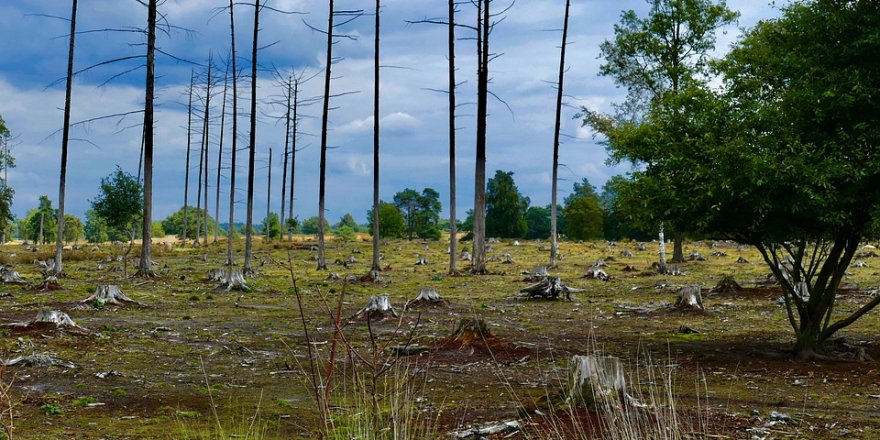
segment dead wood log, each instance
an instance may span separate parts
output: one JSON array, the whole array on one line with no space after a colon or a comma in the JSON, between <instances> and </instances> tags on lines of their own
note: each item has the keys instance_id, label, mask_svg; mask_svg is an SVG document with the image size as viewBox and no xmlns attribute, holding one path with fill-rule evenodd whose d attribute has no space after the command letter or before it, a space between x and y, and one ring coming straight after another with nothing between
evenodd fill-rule
<instances>
[{"instance_id":1,"label":"dead wood log","mask_svg":"<svg viewBox=\"0 0 880 440\"><path fill-rule=\"evenodd\" d=\"M399 315L394 309L392 305L388 294L383 294L379 295L371 296L365 306L352 316L351 320L366 321L381 321L388 318L389 316L397 318Z\"/></svg>"},{"instance_id":2,"label":"dead wood log","mask_svg":"<svg viewBox=\"0 0 880 440\"><path fill-rule=\"evenodd\" d=\"M623 364L618 357L588 355L584 356L576 355L571 358L569 366L569 378L567 400L569 404L591 410L613 407L617 407L626 398L626 379Z\"/></svg>"},{"instance_id":3,"label":"dead wood log","mask_svg":"<svg viewBox=\"0 0 880 440\"><path fill-rule=\"evenodd\" d=\"M107 305L123 306L131 304L138 305L139 303L126 296L117 285L98 285L94 294L81 301L81 303L91 303L102 306Z\"/></svg>"},{"instance_id":4,"label":"dead wood log","mask_svg":"<svg viewBox=\"0 0 880 440\"><path fill-rule=\"evenodd\" d=\"M678 297L674 305L674 308L679 309L685 309L703 311L704 309L701 291L703 290L698 286L687 286L681 288L678 293Z\"/></svg>"},{"instance_id":5,"label":"dead wood log","mask_svg":"<svg viewBox=\"0 0 880 440\"><path fill-rule=\"evenodd\" d=\"M417 297L407 302L404 307L404 310L408 310L423 307L439 306L445 304L445 302L434 288L428 288L426 289L421 289Z\"/></svg>"},{"instance_id":6,"label":"dead wood log","mask_svg":"<svg viewBox=\"0 0 880 440\"><path fill-rule=\"evenodd\" d=\"M581 289L573 288L564 284L558 276L549 276L538 282L520 290L520 293L526 293L526 299L531 299L538 298L554 300L559 299L561 295L567 300L571 300L571 293L584 291Z\"/></svg>"},{"instance_id":7,"label":"dead wood log","mask_svg":"<svg viewBox=\"0 0 880 440\"><path fill-rule=\"evenodd\" d=\"M28 366L42 368L53 366L58 366L62 368L73 369L77 367L71 362L61 360L45 354L35 354L17 357L9 360L3 361L3 365L8 366Z\"/></svg>"}]
</instances>

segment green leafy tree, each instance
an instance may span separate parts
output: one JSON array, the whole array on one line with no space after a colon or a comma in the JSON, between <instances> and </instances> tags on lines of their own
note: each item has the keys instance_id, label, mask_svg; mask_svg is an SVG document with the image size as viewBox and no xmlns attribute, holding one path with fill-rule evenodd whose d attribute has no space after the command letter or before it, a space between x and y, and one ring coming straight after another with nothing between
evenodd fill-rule
<instances>
[{"instance_id":1,"label":"green leafy tree","mask_svg":"<svg viewBox=\"0 0 880 440\"><path fill-rule=\"evenodd\" d=\"M415 237L431 239L438 239L440 235L439 226L439 214L442 208L442 204L439 199L440 195L437 191L431 188L426 188L420 193L415 190L408 188L394 195L394 205L403 213L406 225L407 237L411 240Z\"/></svg>"},{"instance_id":2,"label":"green leafy tree","mask_svg":"<svg viewBox=\"0 0 880 440\"><path fill-rule=\"evenodd\" d=\"M299 232L300 225L297 217L294 217L285 219L285 232L292 234Z\"/></svg>"},{"instance_id":3,"label":"green leafy tree","mask_svg":"<svg viewBox=\"0 0 880 440\"><path fill-rule=\"evenodd\" d=\"M64 242L76 242L83 237L84 231L84 227L82 221L76 216L69 214L65 214L64 227Z\"/></svg>"},{"instance_id":4,"label":"green leafy tree","mask_svg":"<svg viewBox=\"0 0 880 440\"><path fill-rule=\"evenodd\" d=\"M600 74L614 78L618 85L626 88L628 93L626 101L616 105L618 113L612 117L585 110L585 123L604 136L613 164L626 160L644 166L646 174L651 174L655 159L654 150L683 150L689 133L683 128L691 116L680 105L683 92L706 83L711 77L709 68L710 54L714 50L719 29L734 22L739 14L728 9L724 0L646 0L650 7L647 17L639 17L634 10L625 11L614 29L614 39L601 44L601 56L606 61L600 68ZM683 232L694 227L681 213L687 209L687 198L694 187L675 187L664 175L653 173L654 186L659 192L650 196L657 202L650 204L658 223L665 222L668 229L673 229L675 242L672 261L683 261ZM665 111L679 123L655 126L643 124L653 114ZM655 130L649 138L647 129Z\"/></svg>"},{"instance_id":5,"label":"green leafy tree","mask_svg":"<svg viewBox=\"0 0 880 440\"><path fill-rule=\"evenodd\" d=\"M393 204L382 201L379 205L379 215L380 237L391 238L402 238L406 236L407 227L403 213ZM372 209L369 209L367 215L369 221L368 226L368 231L373 231L372 218L373 220Z\"/></svg>"},{"instance_id":6,"label":"green leafy tree","mask_svg":"<svg viewBox=\"0 0 880 440\"><path fill-rule=\"evenodd\" d=\"M109 229L105 221L100 217L97 214L93 209L86 212L86 221L84 229L84 235L87 241L91 243L102 243L110 240Z\"/></svg>"},{"instance_id":7,"label":"green leafy tree","mask_svg":"<svg viewBox=\"0 0 880 440\"><path fill-rule=\"evenodd\" d=\"M186 212L187 224L192 226L199 219L203 220L205 217L205 209L188 206L186 209L182 208L161 221L162 230L165 234L177 236L180 239L182 239L184 218L184 211ZM207 218L208 225L207 230L212 231L216 224L216 220L208 214ZM196 230L192 227L188 227L187 232L187 239L195 240L196 236Z\"/></svg>"},{"instance_id":8,"label":"green leafy tree","mask_svg":"<svg viewBox=\"0 0 880 440\"><path fill-rule=\"evenodd\" d=\"M317 216L313 216L303 221L302 228L302 232L306 234L317 234L319 221ZM329 224L325 218L324 223L324 229L329 231L330 227Z\"/></svg>"},{"instance_id":9,"label":"green leafy tree","mask_svg":"<svg viewBox=\"0 0 880 440\"><path fill-rule=\"evenodd\" d=\"M361 229L352 215L347 212L334 227L336 229L346 226L350 228L352 231L357 232Z\"/></svg>"},{"instance_id":10,"label":"green leafy tree","mask_svg":"<svg viewBox=\"0 0 880 440\"><path fill-rule=\"evenodd\" d=\"M117 167L115 171L101 180L101 188L97 197L91 201L92 209L97 217L102 219L109 229L120 233L125 232L133 242L137 229L137 223L141 218L143 207L142 187L137 178Z\"/></svg>"},{"instance_id":11,"label":"green leafy tree","mask_svg":"<svg viewBox=\"0 0 880 440\"><path fill-rule=\"evenodd\" d=\"M7 238L12 234L9 231L15 227L14 217L12 213L12 205L14 194L14 190L5 182L5 170L14 167L14 161L12 157L8 152L8 141L11 136L11 133L1 115L0 118L0 171L4 171L0 178L0 242L5 242Z\"/></svg>"},{"instance_id":12,"label":"green leafy tree","mask_svg":"<svg viewBox=\"0 0 880 440\"><path fill-rule=\"evenodd\" d=\"M269 238L273 240L281 237L281 226L279 217L278 213L270 212L267 218L264 218L262 222L263 230L262 235L265 236L265 228L268 228L269 234Z\"/></svg>"},{"instance_id":13,"label":"green leafy tree","mask_svg":"<svg viewBox=\"0 0 880 440\"><path fill-rule=\"evenodd\" d=\"M526 237L527 229L526 213L530 202L528 198L521 195L513 179L513 172L506 172L497 170L494 177L490 178L487 185L486 200L486 233L489 237L512 238Z\"/></svg>"},{"instance_id":14,"label":"green leafy tree","mask_svg":"<svg viewBox=\"0 0 880 440\"><path fill-rule=\"evenodd\" d=\"M44 244L55 241L57 231L56 214L56 210L52 208L52 203L48 196L42 195L39 199L39 204L37 208L29 211L26 220L26 228L25 237L35 243L39 242Z\"/></svg>"},{"instance_id":15,"label":"green leafy tree","mask_svg":"<svg viewBox=\"0 0 880 440\"><path fill-rule=\"evenodd\" d=\"M604 220L603 225L604 237L610 240L635 239L642 240L649 240L653 238L656 221L645 201L650 199L651 189L647 189L643 195L637 192L644 187L645 181L635 182L631 179L621 175L615 175L604 184L599 198L601 206L604 212Z\"/></svg>"},{"instance_id":16,"label":"green leafy tree","mask_svg":"<svg viewBox=\"0 0 880 440\"><path fill-rule=\"evenodd\" d=\"M344 225L339 227L334 231L334 235L344 242L348 242L353 241L356 237L356 231L351 228L349 225Z\"/></svg>"},{"instance_id":17,"label":"green leafy tree","mask_svg":"<svg viewBox=\"0 0 880 440\"><path fill-rule=\"evenodd\" d=\"M531 239L547 239L550 235L550 231L551 227L550 222L550 208L548 204L548 207L533 206L528 208L526 215L527 231L526 238Z\"/></svg>"},{"instance_id":18,"label":"green leafy tree","mask_svg":"<svg viewBox=\"0 0 880 440\"><path fill-rule=\"evenodd\" d=\"M566 219L566 227L565 232L568 237L575 240L587 240L601 238L603 231L603 218L604 214L594 187L593 187L585 177L581 182L575 182L573 186L573 192L565 198L563 211Z\"/></svg>"}]
</instances>

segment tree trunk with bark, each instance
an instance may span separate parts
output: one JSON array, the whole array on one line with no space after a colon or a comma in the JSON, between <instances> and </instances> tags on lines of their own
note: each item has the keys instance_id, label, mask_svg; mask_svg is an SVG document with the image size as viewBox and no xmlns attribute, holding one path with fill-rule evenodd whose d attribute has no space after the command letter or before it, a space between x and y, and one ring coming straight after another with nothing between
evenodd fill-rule
<instances>
[{"instance_id":1,"label":"tree trunk with bark","mask_svg":"<svg viewBox=\"0 0 880 440\"><path fill-rule=\"evenodd\" d=\"M474 215L473 224L473 253L472 272L476 274L486 273L485 224L486 204L485 200L486 182L486 156L487 132L489 61L489 54L490 0L478 0L478 24L477 28L478 58L478 86L475 179Z\"/></svg>"},{"instance_id":2,"label":"tree trunk with bark","mask_svg":"<svg viewBox=\"0 0 880 440\"><path fill-rule=\"evenodd\" d=\"M380 58L380 0L376 0L375 5L375 28L374 51L374 97L373 138L373 205L372 214L373 218L372 257L371 271L381 271L379 261L380 228L379 203L379 159L380 139L379 135L380 123L380 66L379 62Z\"/></svg>"},{"instance_id":3,"label":"tree trunk with bark","mask_svg":"<svg viewBox=\"0 0 880 440\"><path fill-rule=\"evenodd\" d=\"M672 263L681 263L685 261L683 250L683 244L684 236L682 232L677 231L673 233L673 237L674 245Z\"/></svg>"},{"instance_id":4,"label":"tree trunk with bark","mask_svg":"<svg viewBox=\"0 0 880 440\"><path fill-rule=\"evenodd\" d=\"M270 229L269 218L271 211L271 202L272 168L272 149L269 147L268 170L267 195L267 199L266 218L264 227L265 229L265 240L268 242L271 238Z\"/></svg>"},{"instance_id":5,"label":"tree trunk with bark","mask_svg":"<svg viewBox=\"0 0 880 440\"><path fill-rule=\"evenodd\" d=\"M292 91L292 73L288 80L286 94L285 136L284 144L282 181L281 200L281 209L279 215L279 220L281 228L281 239L283 242L284 236L284 231L286 227L285 218L286 198L289 154L290 140L290 127Z\"/></svg>"},{"instance_id":6,"label":"tree trunk with bark","mask_svg":"<svg viewBox=\"0 0 880 440\"><path fill-rule=\"evenodd\" d=\"M243 268L243 272L246 276L255 272L252 266L253 252L253 219L255 159L256 138L257 86L258 47L259 27L260 0L256 0L254 7L254 21L252 45L251 88L251 102L248 175L247 206L245 256Z\"/></svg>"},{"instance_id":7,"label":"tree trunk with bark","mask_svg":"<svg viewBox=\"0 0 880 440\"><path fill-rule=\"evenodd\" d=\"M186 161L185 166L185 177L184 196L182 237L184 245L188 242L188 192L189 182L190 162L191 146L192 124L192 104L195 76L194 69L191 73L191 81L189 90L188 113L187 136Z\"/></svg>"},{"instance_id":8,"label":"tree trunk with bark","mask_svg":"<svg viewBox=\"0 0 880 440\"><path fill-rule=\"evenodd\" d=\"M204 197L203 217L204 231L204 244L208 245L209 225L208 217L209 207L209 187L208 183L209 179L209 168L210 124L210 104L212 88L212 58L209 54L208 67L206 89L204 121L203 143L204 147L204 179L203 183Z\"/></svg>"},{"instance_id":9,"label":"tree trunk with bark","mask_svg":"<svg viewBox=\"0 0 880 440\"><path fill-rule=\"evenodd\" d=\"M226 258L227 273L226 284L228 286L232 285L237 276L234 272L234 249L235 227L234 219L235 207L236 174L237 158L238 119L237 107L237 84L238 76L236 56L234 6L234 0L229 0L230 33L231 41L231 54L230 59L232 75L232 116L230 177L229 206Z\"/></svg>"},{"instance_id":10,"label":"tree trunk with bark","mask_svg":"<svg viewBox=\"0 0 880 440\"><path fill-rule=\"evenodd\" d=\"M553 152L551 207L551 231L550 268L556 267L556 262L558 250L557 211L558 164L561 126L561 115L562 111L565 62L570 6L570 0L566 0L564 19L564 23L560 56L559 74L558 78Z\"/></svg>"},{"instance_id":11,"label":"tree trunk with bark","mask_svg":"<svg viewBox=\"0 0 880 440\"><path fill-rule=\"evenodd\" d=\"M329 0L329 6L327 36L327 44L322 119L320 162L319 193L318 250L318 259L317 270L327 270L325 251L324 223L325 219L326 158L329 114L330 89L333 39L334 24L334 0Z\"/></svg>"},{"instance_id":12,"label":"tree trunk with bark","mask_svg":"<svg viewBox=\"0 0 880 440\"><path fill-rule=\"evenodd\" d=\"M77 10L78 3L77 0L72 0L72 8L71 12L69 46L66 86L64 116L64 124L62 132L62 142L59 187L59 195L57 215L57 233L55 255L55 276L62 275L63 269L62 259L63 257L63 242L65 222L64 214L65 212L65 196L68 154L70 123L71 106L72 84L74 60L76 28Z\"/></svg>"},{"instance_id":13,"label":"tree trunk with bark","mask_svg":"<svg viewBox=\"0 0 880 440\"><path fill-rule=\"evenodd\" d=\"M144 197L142 239L142 246L139 273L141 276L150 277L154 276L152 268L152 207L153 181L154 117L153 106L155 86L155 58L156 38L157 0L148 0L147 54L144 121L144 183L143 187Z\"/></svg>"},{"instance_id":14,"label":"tree trunk with bark","mask_svg":"<svg viewBox=\"0 0 880 440\"><path fill-rule=\"evenodd\" d=\"M221 117L220 134L217 161L217 168L215 204L215 221L213 230L214 234L214 243L218 243L219 235L220 194L222 158L224 142L225 126L226 104L227 100L229 65L227 64L225 73L224 74L224 85L221 110Z\"/></svg>"},{"instance_id":15,"label":"tree trunk with bark","mask_svg":"<svg viewBox=\"0 0 880 440\"><path fill-rule=\"evenodd\" d=\"M450 193L450 254L449 273L454 274L458 272L457 261L457 246L456 189L456 125L455 121L456 109L456 99L455 92L456 88L455 57L455 0L448 0L448 40L449 94L449 157L450 163L449 167Z\"/></svg>"}]
</instances>

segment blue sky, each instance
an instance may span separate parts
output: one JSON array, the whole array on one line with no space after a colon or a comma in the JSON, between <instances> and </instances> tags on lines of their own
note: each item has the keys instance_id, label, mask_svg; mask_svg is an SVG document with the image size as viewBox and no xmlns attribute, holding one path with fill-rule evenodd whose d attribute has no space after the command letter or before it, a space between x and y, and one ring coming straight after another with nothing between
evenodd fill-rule
<instances>
[{"instance_id":1,"label":"blue sky","mask_svg":"<svg viewBox=\"0 0 880 440\"><path fill-rule=\"evenodd\" d=\"M389 201L399 189L433 187L440 192L445 208L448 203L447 97L428 89L446 89L446 27L407 24L407 20L446 16L445 0L383 0L382 66L381 97L381 197ZM555 92L551 85L557 74L564 0L519 0L491 37L492 51L504 54L491 65L492 90L512 108L494 100L490 105L487 173L491 176L497 169L512 171L519 188L536 206L549 204ZM65 0L0 1L0 112L14 136L12 143L17 165L8 178L17 192L12 211L22 217L43 194L57 200L61 136L52 134L62 127L63 84L46 87L65 75L68 23L44 15L69 16L70 3ZM334 222L347 212L364 222L372 197L372 19L364 16L343 29L357 39L342 39L333 52L344 59L334 66L333 93L353 92L332 101L328 158L327 217ZM266 209L268 150L273 148L272 210L280 210L281 156L284 141L283 126L274 119L282 110L269 102L281 92L271 71L322 72L326 41L303 22L322 28L326 26L326 2L313 0L272 0L269 6L304 14L286 15L267 11L261 15L260 47L276 42L259 53L255 218L261 219ZM566 80L567 105L607 111L625 95L609 78L599 77L598 44L610 37L623 9L647 10L644 0L573 0ZM158 92L156 128L154 215L161 219L182 206L186 147L186 94L192 65L161 54L157 58ZM139 114L123 120L104 120L73 130L67 192L67 212L82 216L97 192L100 180L117 166L136 174L140 144ZM160 35L159 48L175 57L205 64L208 57L225 58L228 51L228 14L214 15L223 0L167 0L160 7L172 25L183 29ZM142 108L144 68L105 83L111 76L138 66L143 60L134 60L85 72L74 81L73 121ZM458 204L461 215L473 205L474 130L475 70L475 42L462 39L457 48L459 91L457 166ZM587 178L599 188L611 175L625 173L629 166L608 167L604 150L574 117L577 109L567 108L563 115L564 142L561 147L560 200L570 191L572 182ZM305 108L296 169L295 214L301 219L317 214L320 105ZM80 0L78 30L143 27L147 10L134 0ZM77 70L106 60L143 53L143 37L136 33L94 33L78 36L75 66ZM239 68L249 72L253 7L236 6L236 21ZM742 13L738 27L747 27L779 13L767 0L728 0L728 5ZM236 219L244 219L247 155L238 155ZM229 158L225 153L221 192L221 218L227 218ZM735 25L719 34L718 54L722 54L741 32ZM319 96L324 78L320 75L305 85L305 97ZM371 8L372 2L363 0L337 0L339 9ZM248 113L249 84L240 85L240 114ZM473 22L475 13L469 6L462 6L457 20ZM248 120L240 118L240 148L246 145ZM218 136L212 136L210 166L216 166ZM213 213L215 169L210 180L210 209ZM214 95L212 114L219 115L220 95ZM198 168L191 168L192 195ZM219 120L212 120L212 131L219 134Z\"/></svg>"}]
</instances>

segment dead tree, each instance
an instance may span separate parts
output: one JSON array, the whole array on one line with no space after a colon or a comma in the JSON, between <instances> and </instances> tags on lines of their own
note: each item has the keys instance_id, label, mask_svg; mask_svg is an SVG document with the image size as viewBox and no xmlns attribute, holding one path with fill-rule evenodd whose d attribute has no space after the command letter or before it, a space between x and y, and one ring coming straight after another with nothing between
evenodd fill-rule
<instances>
[{"instance_id":1,"label":"dead tree","mask_svg":"<svg viewBox=\"0 0 880 440\"><path fill-rule=\"evenodd\" d=\"M241 272L234 270L234 244L235 226L234 222L235 202L237 154L238 122L237 87L238 77L236 56L234 6L234 0L229 0L230 33L231 45L231 54L230 58L232 77L232 118L230 179L229 202L229 216L227 236L226 263L227 268L225 284L226 288L230 290L244 285Z\"/></svg>"},{"instance_id":2,"label":"dead tree","mask_svg":"<svg viewBox=\"0 0 880 440\"><path fill-rule=\"evenodd\" d=\"M186 244L188 239L188 196L189 180L190 164L191 146L192 124L192 105L195 76L194 69L191 73L191 80L189 92L187 135L186 161L185 166L184 206L183 207L183 222L182 233L183 243Z\"/></svg>"},{"instance_id":3,"label":"dead tree","mask_svg":"<svg viewBox=\"0 0 880 440\"><path fill-rule=\"evenodd\" d=\"M488 100L489 62L490 6L492 0L477 0L477 36L478 82L475 175L475 185L473 231L473 259L471 271L476 274L486 273L485 232L486 198L486 155L487 133Z\"/></svg>"},{"instance_id":4,"label":"dead tree","mask_svg":"<svg viewBox=\"0 0 880 440\"><path fill-rule=\"evenodd\" d=\"M152 266L152 206L153 184L153 151L154 147L153 106L155 83L155 59L156 37L157 0L148 0L147 52L144 121L144 185L143 189L144 195L142 241L142 245L139 274L146 277L154 277Z\"/></svg>"},{"instance_id":5,"label":"dead tree","mask_svg":"<svg viewBox=\"0 0 880 440\"><path fill-rule=\"evenodd\" d=\"M559 74L557 88L556 110L555 121L553 156L552 183L551 202L551 237L550 266L555 268L558 249L557 224L557 195L558 173L558 164L561 126L561 120L565 66L565 58L567 41L570 5L570 0L566 0L563 31L560 58Z\"/></svg>"},{"instance_id":6,"label":"dead tree","mask_svg":"<svg viewBox=\"0 0 880 440\"><path fill-rule=\"evenodd\" d=\"M376 0L375 5L375 28L374 51L374 85L373 108L374 112L373 123L373 202L372 212L373 220L372 258L371 271L380 271L379 258L380 228L379 203L379 172L380 156L379 156L380 144L380 66L379 62L380 58L380 0Z\"/></svg>"},{"instance_id":7,"label":"dead tree","mask_svg":"<svg viewBox=\"0 0 880 440\"><path fill-rule=\"evenodd\" d=\"M259 26L260 0L255 0L254 11L254 19L251 60L251 97L250 122L248 177L247 200L246 227L245 232L246 236L243 272L246 275L254 273L252 265L253 251L253 221L254 187L256 136L257 100L257 80Z\"/></svg>"},{"instance_id":8,"label":"dead tree","mask_svg":"<svg viewBox=\"0 0 880 440\"><path fill-rule=\"evenodd\" d=\"M291 109L293 90L293 74L291 73L287 80L285 97L286 101L285 128L285 133L282 174L281 207L279 215L279 220L281 227L281 238L283 242L284 232L286 226L285 219L286 197L288 169L288 162L290 158L290 151Z\"/></svg>"},{"instance_id":9,"label":"dead tree","mask_svg":"<svg viewBox=\"0 0 880 440\"><path fill-rule=\"evenodd\" d=\"M221 171L222 167L222 160L224 141L226 108L228 85L229 65L227 62L226 71L224 75L224 84L221 111L220 136L219 141L217 161L217 168L215 206L215 221L213 230L214 234L214 243L218 243L219 227L220 201Z\"/></svg>"},{"instance_id":10,"label":"dead tree","mask_svg":"<svg viewBox=\"0 0 880 440\"><path fill-rule=\"evenodd\" d=\"M271 239L270 230L269 218L271 211L271 199L272 165L272 149L269 147L268 168L267 197L266 218L264 228L265 226L265 239L267 242Z\"/></svg>"},{"instance_id":11,"label":"dead tree","mask_svg":"<svg viewBox=\"0 0 880 440\"><path fill-rule=\"evenodd\" d=\"M450 263L449 272L453 274L457 273L457 239L456 196L456 140L455 131L456 99L455 92L456 88L455 59L455 0L448 0L448 59L449 81L449 154L450 164L449 166L450 180Z\"/></svg>"},{"instance_id":12,"label":"dead tree","mask_svg":"<svg viewBox=\"0 0 880 440\"><path fill-rule=\"evenodd\" d=\"M59 184L59 196L57 214L57 233L55 255L55 267L56 275L60 275L63 270L62 258L63 250L63 235L65 223L64 212L65 214L65 197L69 141L71 106L72 84L74 60L76 28L77 10L77 0L72 0L72 7L71 14L68 59L65 98L64 117L64 124L62 132L61 158Z\"/></svg>"},{"instance_id":13,"label":"dead tree","mask_svg":"<svg viewBox=\"0 0 880 440\"><path fill-rule=\"evenodd\" d=\"M318 242L319 242L317 270L327 270L327 266L325 258L325 239L324 235L326 180L326 160L330 97L331 75L334 23L334 0L329 0L328 24L327 33L327 43L322 117L319 188L319 201Z\"/></svg>"},{"instance_id":14,"label":"dead tree","mask_svg":"<svg viewBox=\"0 0 880 440\"><path fill-rule=\"evenodd\" d=\"M208 183L209 179L209 168L210 126L210 104L212 89L212 57L209 53L206 89L206 101L204 117L205 118L204 129L204 180L203 184L204 194L204 208L203 212L204 234L204 244L208 245L209 223L209 218L208 214L209 210L209 187Z\"/></svg>"}]
</instances>

